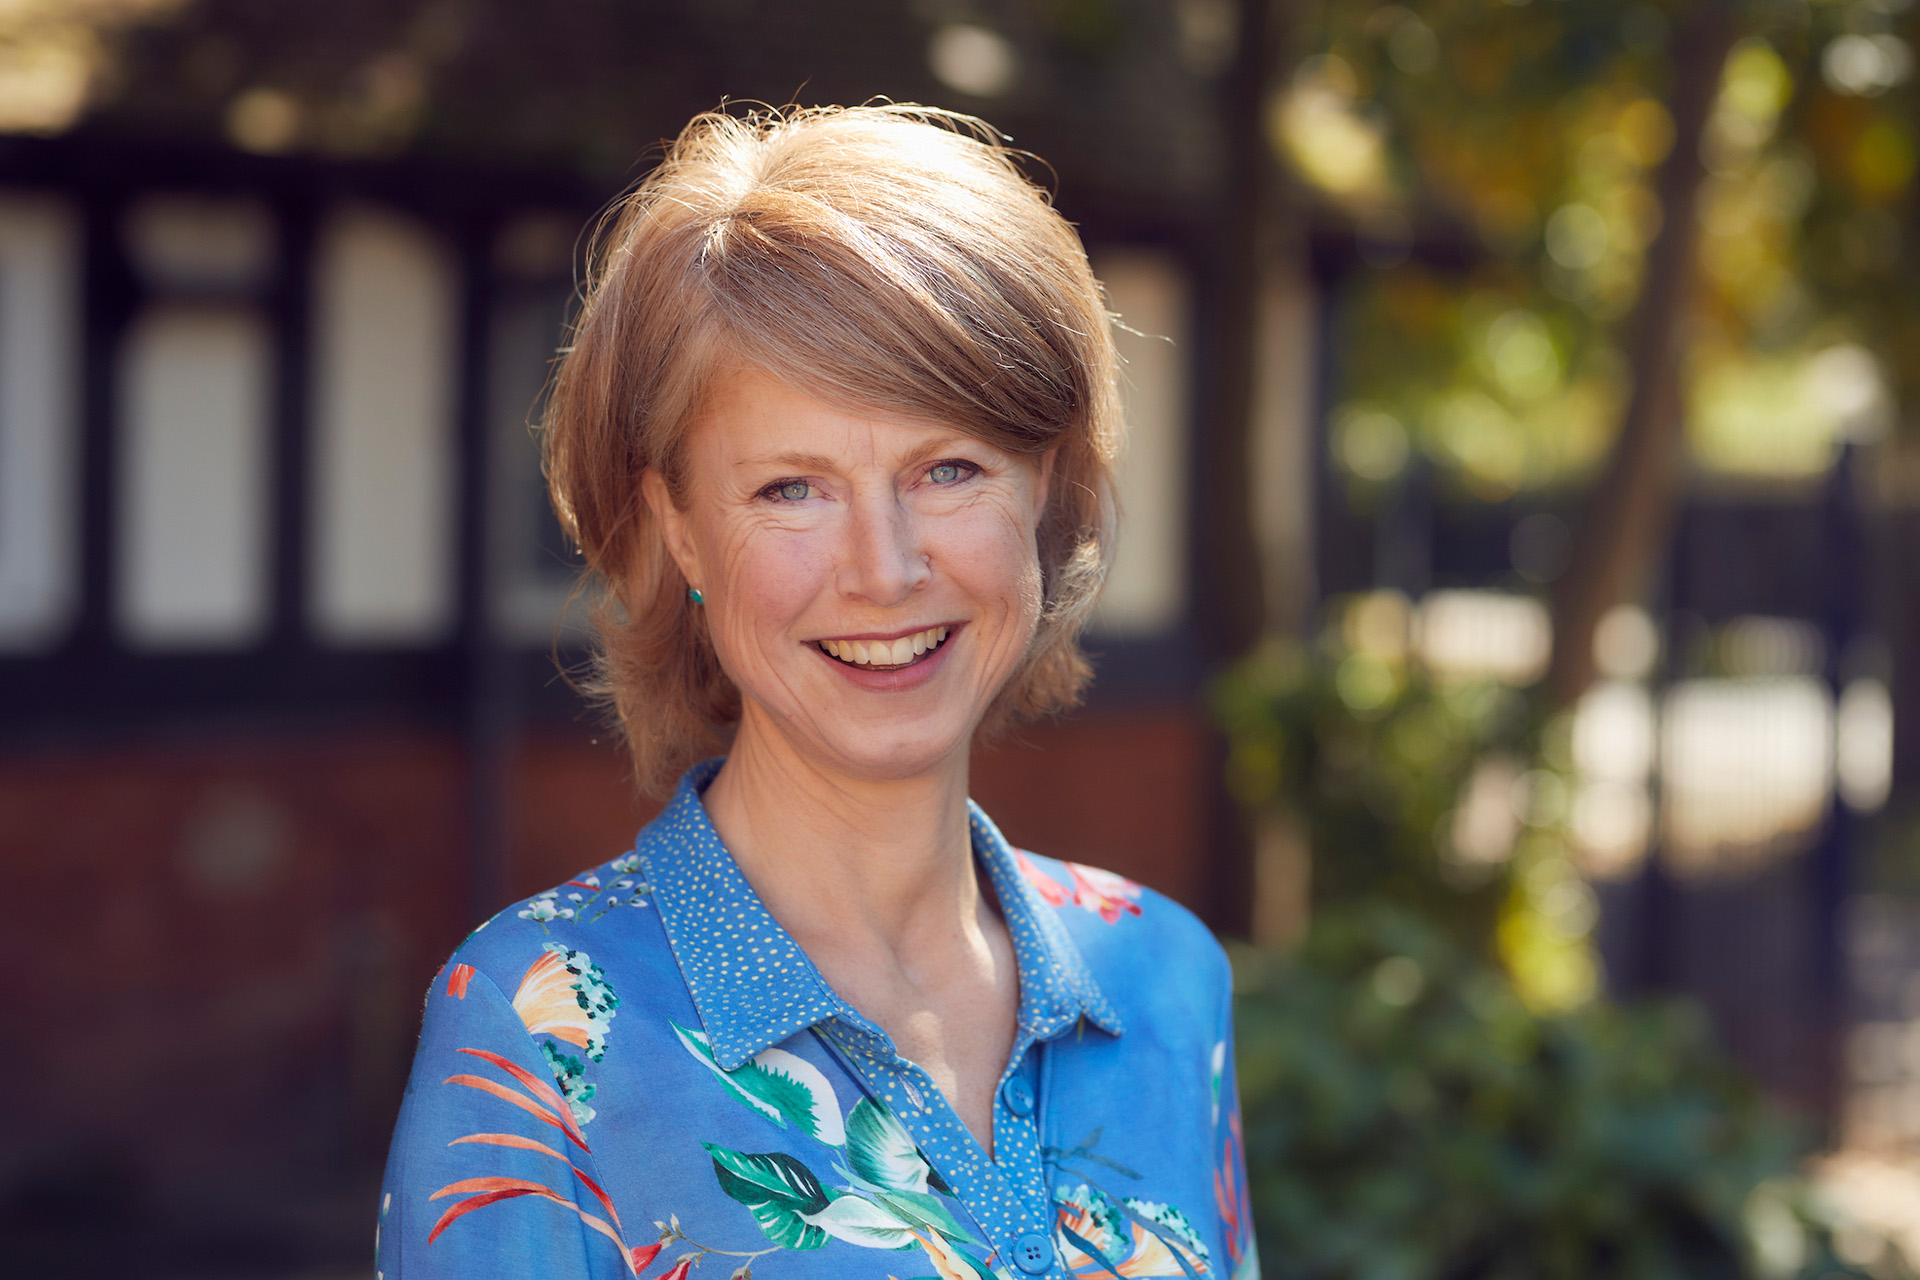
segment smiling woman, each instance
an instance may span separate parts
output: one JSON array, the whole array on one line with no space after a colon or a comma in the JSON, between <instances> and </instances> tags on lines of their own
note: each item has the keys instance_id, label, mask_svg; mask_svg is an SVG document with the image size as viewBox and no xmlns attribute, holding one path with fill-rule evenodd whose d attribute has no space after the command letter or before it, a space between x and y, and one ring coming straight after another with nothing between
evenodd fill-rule
<instances>
[{"instance_id":1,"label":"smiling woman","mask_svg":"<svg viewBox=\"0 0 1920 1280\"><path fill-rule=\"evenodd\" d=\"M704 598L701 614L720 669L743 695L732 757L743 764L772 750L790 751L868 780L921 776L963 765L973 732L1029 650L1042 612L1044 587L1035 534L1045 512L1054 452L1023 456L941 424L831 405L757 370L730 369L717 376L686 445L682 499L674 497L661 471L649 471L643 489L674 565ZM725 805L735 773L724 769L709 802Z\"/></svg>"},{"instance_id":2,"label":"smiling woman","mask_svg":"<svg viewBox=\"0 0 1920 1280\"><path fill-rule=\"evenodd\" d=\"M743 373L824 406L873 415L873 421L942 427L950 436L1058 471L1034 538L1044 587L1036 641L990 711L983 728L1072 706L1090 673L1075 644L1111 557L1113 466L1122 434L1108 315L1078 239L982 123L917 107L804 112L758 121L715 114L697 119L607 226L571 352L556 380L547 431L547 469L561 517L611 588L607 608L623 625L602 625L605 689L623 718L642 787L662 791L690 762L724 747L739 717L738 689L707 643L706 616L689 605L683 572L634 494L643 473L684 504L694 456L687 439ZM805 483L811 449L774 435L765 442L766 481Z\"/></svg>"},{"instance_id":3,"label":"smiling woman","mask_svg":"<svg viewBox=\"0 0 1920 1280\"><path fill-rule=\"evenodd\" d=\"M620 716L641 787L674 793L631 852L503 913L465 943L434 990L389 1166L379 1258L382 1274L683 1277L699 1261L772 1277L1258 1275L1244 1203L1225 958L1204 928L1177 905L1109 873L1013 850L967 797L969 748L998 725L1072 706L1089 675L1077 639L1103 579L1113 532L1112 467L1120 436L1110 319L1077 238L983 123L922 108L892 106L698 117L608 223L546 425L554 505L608 593L598 619L602 689Z\"/></svg>"}]
</instances>

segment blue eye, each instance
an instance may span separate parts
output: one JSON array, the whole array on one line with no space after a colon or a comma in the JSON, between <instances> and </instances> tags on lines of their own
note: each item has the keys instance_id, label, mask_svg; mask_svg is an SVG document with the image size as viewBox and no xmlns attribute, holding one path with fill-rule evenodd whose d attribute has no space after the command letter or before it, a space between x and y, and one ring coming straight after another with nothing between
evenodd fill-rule
<instances>
[{"instance_id":1,"label":"blue eye","mask_svg":"<svg viewBox=\"0 0 1920 1280\"><path fill-rule=\"evenodd\" d=\"M967 471L964 464L950 461L937 464L930 468L927 477L935 485L949 485L965 478Z\"/></svg>"},{"instance_id":2,"label":"blue eye","mask_svg":"<svg viewBox=\"0 0 1920 1280\"><path fill-rule=\"evenodd\" d=\"M779 485L776 491L778 496L784 500L797 502L805 500L810 494L810 485L803 481L788 481Z\"/></svg>"}]
</instances>

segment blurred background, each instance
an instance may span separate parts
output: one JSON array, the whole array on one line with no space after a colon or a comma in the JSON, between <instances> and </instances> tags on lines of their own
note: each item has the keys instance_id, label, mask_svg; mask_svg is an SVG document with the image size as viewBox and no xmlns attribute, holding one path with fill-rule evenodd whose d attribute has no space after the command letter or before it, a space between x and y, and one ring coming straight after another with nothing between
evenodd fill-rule
<instances>
[{"instance_id":1,"label":"blurred background","mask_svg":"<svg viewBox=\"0 0 1920 1280\"><path fill-rule=\"evenodd\" d=\"M585 230L690 115L725 101L857 102L881 95L980 113L1033 152L1128 327L1124 539L1091 643L1101 674L1086 708L979 753L975 794L1019 844L1122 871L1188 903L1235 947L1252 1202L1271 1276L1904 1276L1920 1259L1920 117L1911 0L6 0L0 7L0 931L10 1035L0 1075L0 1251L25 1275L364 1277L379 1170L431 973L475 921L625 847L646 816L606 721L562 677L584 655L573 558L545 505L531 423L571 304Z\"/></svg>"}]
</instances>

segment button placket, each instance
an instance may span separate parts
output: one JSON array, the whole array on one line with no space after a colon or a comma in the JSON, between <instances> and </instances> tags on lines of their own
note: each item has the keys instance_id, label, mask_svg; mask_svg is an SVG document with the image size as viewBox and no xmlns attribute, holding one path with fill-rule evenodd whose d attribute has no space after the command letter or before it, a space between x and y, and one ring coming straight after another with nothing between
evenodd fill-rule
<instances>
[{"instance_id":1,"label":"button placket","mask_svg":"<svg viewBox=\"0 0 1920 1280\"><path fill-rule=\"evenodd\" d=\"M1010 1253L1016 1266L1027 1275L1042 1276L1052 1270L1055 1256L1053 1244L1047 1236L1038 1232L1028 1232L1017 1238Z\"/></svg>"},{"instance_id":2,"label":"button placket","mask_svg":"<svg viewBox=\"0 0 1920 1280\"><path fill-rule=\"evenodd\" d=\"M819 1028L823 1041L860 1088L891 1111L911 1139L951 1187L955 1198L976 1223L989 1246L1003 1253L1010 1251L1009 1239L1026 1216L1016 1208L1024 1198L1004 1171L965 1135L964 1126L934 1084L917 1065L899 1055L883 1032L869 1031L855 1015L844 1015ZM863 1050L848 1040L868 1041Z\"/></svg>"}]
</instances>

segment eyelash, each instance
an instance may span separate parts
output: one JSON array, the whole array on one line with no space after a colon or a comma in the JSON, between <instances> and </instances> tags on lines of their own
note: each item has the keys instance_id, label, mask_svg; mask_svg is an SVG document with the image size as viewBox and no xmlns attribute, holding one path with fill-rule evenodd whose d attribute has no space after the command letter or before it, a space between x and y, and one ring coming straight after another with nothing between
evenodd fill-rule
<instances>
[{"instance_id":1,"label":"eyelash","mask_svg":"<svg viewBox=\"0 0 1920 1280\"><path fill-rule=\"evenodd\" d=\"M811 489L812 487L807 481L796 479L787 479L774 482L759 492L761 498L776 502L796 502L805 500L800 498L787 498L783 491L791 487L799 486Z\"/></svg>"},{"instance_id":2,"label":"eyelash","mask_svg":"<svg viewBox=\"0 0 1920 1280\"><path fill-rule=\"evenodd\" d=\"M977 464L961 459L946 459L931 464L926 471L927 477L940 468L952 467L958 473L953 480L932 482L939 487L953 487L981 473L982 468ZM806 499L785 496L784 490L795 487L814 488L808 480L795 478L777 480L762 489L760 497L778 503L796 503Z\"/></svg>"},{"instance_id":3,"label":"eyelash","mask_svg":"<svg viewBox=\"0 0 1920 1280\"><path fill-rule=\"evenodd\" d=\"M932 472L945 467L953 467L958 474L953 480L944 482L933 482L942 487L948 487L959 484L980 474L982 469L979 465L963 459L953 458L936 462L928 467L926 475L931 476Z\"/></svg>"}]
</instances>

